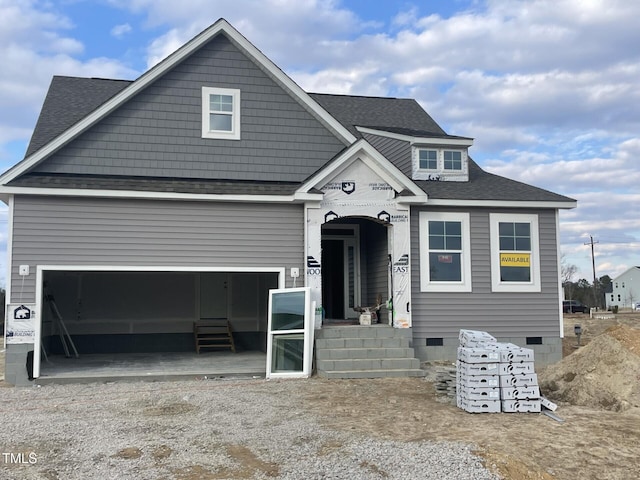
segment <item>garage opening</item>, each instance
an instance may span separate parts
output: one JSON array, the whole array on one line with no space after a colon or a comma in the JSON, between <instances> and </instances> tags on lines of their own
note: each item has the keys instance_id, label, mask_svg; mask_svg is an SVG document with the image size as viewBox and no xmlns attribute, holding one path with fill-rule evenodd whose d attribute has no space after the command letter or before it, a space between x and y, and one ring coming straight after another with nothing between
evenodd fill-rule
<instances>
[{"instance_id":1,"label":"garage opening","mask_svg":"<svg viewBox=\"0 0 640 480\"><path fill-rule=\"evenodd\" d=\"M73 375L79 371L105 371L116 377L119 371L125 375L141 369L166 374L171 369L187 374L210 372L215 374L254 373L265 374L268 303L269 289L279 288L280 272L148 271L120 271L44 270L42 276L40 377ZM228 325L234 348L216 346L196 349L196 325L212 321ZM69 356L65 350L65 328L73 344Z\"/></svg>"}]
</instances>

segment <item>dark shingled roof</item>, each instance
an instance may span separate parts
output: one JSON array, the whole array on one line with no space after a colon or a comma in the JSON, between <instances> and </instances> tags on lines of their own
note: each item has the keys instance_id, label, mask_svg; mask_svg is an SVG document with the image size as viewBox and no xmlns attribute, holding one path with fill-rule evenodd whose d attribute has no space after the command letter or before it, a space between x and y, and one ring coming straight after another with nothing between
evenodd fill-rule
<instances>
[{"instance_id":1,"label":"dark shingled roof","mask_svg":"<svg viewBox=\"0 0 640 480\"><path fill-rule=\"evenodd\" d=\"M481 169L473 160L469 159L469 182L415 181L418 186L427 193L428 197L432 199L440 199L453 200L457 199L472 200L512 201L555 202L574 201L567 197L536 187L487 172Z\"/></svg>"},{"instance_id":2,"label":"dark shingled roof","mask_svg":"<svg viewBox=\"0 0 640 480\"><path fill-rule=\"evenodd\" d=\"M335 95L311 93L310 96L359 139L363 136L354 128L358 126L411 136L459 139L464 137L450 136L412 99ZM46 175L27 173L9 183L13 186L52 188L74 188L171 192L213 194L246 194L285 195L292 194L299 185L276 182L213 181L198 179L127 177L120 176ZM31 155L132 83L132 81L55 76L52 81L25 156ZM469 182L459 182L415 181L432 199L531 201L574 201L570 198L486 172L470 159L469 164Z\"/></svg>"},{"instance_id":3,"label":"dark shingled roof","mask_svg":"<svg viewBox=\"0 0 640 480\"><path fill-rule=\"evenodd\" d=\"M258 195L292 195L300 185L296 183L241 181L230 181L176 178L108 176L28 173L10 182L11 186L49 188L116 190L143 191L206 194L239 195L247 194Z\"/></svg>"},{"instance_id":4,"label":"dark shingled roof","mask_svg":"<svg viewBox=\"0 0 640 480\"><path fill-rule=\"evenodd\" d=\"M395 128L410 129L434 136L446 136L446 133L414 99L402 99L387 97L373 97L338 95L312 93L308 94L354 135L360 139L361 135L354 126L385 125L384 129ZM370 127L379 129L382 127Z\"/></svg>"},{"instance_id":5,"label":"dark shingled roof","mask_svg":"<svg viewBox=\"0 0 640 480\"><path fill-rule=\"evenodd\" d=\"M129 85L131 81L58 76L54 76L52 80L25 156L29 156L34 153L83 118L92 111Z\"/></svg>"}]
</instances>

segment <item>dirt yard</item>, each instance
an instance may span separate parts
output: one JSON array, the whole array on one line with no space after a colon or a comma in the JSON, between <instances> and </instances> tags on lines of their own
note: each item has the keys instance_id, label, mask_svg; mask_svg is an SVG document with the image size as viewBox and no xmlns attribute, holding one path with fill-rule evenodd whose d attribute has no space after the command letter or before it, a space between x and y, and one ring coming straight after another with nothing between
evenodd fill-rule
<instances>
[{"instance_id":1,"label":"dirt yard","mask_svg":"<svg viewBox=\"0 0 640 480\"><path fill-rule=\"evenodd\" d=\"M333 382L320 380L310 383L305 394L309 405L318 413L330 411L333 415L325 417L326 423L337 429L355 430L389 439L412 441L425 439L467 441L478 445L478 453L486 459L486 465L507 479L516 480L609 480L636 480L640 473L640 314L622 313L610 320L590 319L588 315L565 315L564 350L567 358L539 373L541 380L551 379L559 372L564 378L564 384L575 383L579 391L573 398L565 384L557 388L570 400L577 399L580 404L573 404L542 388L543 394L559 403L555 414L565 421L561 423L541 414L468 414L437 396L432 383L412 380L351 381ZM579 349L574 332L574 324L580 324L583 332ZM603 333L614 326L613 332ZM575 371L576 365L584 370Z\"/></svg>"},{"instance_id":2,"label":"dirt yard","mask_svg":"<svg viewBox=\"0 0 640 480\"><path fill-rule=\"evenodd\" d=\"M325 427L345 432L361 433L378 438L410 442L421 440L446 440L463 441L477 445L476 453L485 459L486 466L506 479L519 480L608 480L637 480L640 469L640 314L622 313L610 320L590 319L588 315L565 315L565 358L557 364L538 372L543 394L560 405L555 414L565 422L558 422L542 414L469 414L459 409L437 394L433 382L423 379L352 380L339 381L314 378L300 382L295 394L300 396L302 410L314 412ZM574 324L580 324L583 332L579 349L574 332ZM194 475L190 479L211 477Z\"/></svg>"}]
</instances>

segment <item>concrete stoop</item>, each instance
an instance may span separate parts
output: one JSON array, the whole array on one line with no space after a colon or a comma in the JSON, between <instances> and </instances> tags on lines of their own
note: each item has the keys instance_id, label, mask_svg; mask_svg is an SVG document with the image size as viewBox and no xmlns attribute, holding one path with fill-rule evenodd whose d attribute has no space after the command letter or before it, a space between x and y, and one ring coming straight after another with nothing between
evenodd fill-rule
<instances>
[{"instance_id":1,"label":"concrete stoop","mask_svg":"<svg viewBox=\"0 0 640 480\"><path fill-rule=\"evenodd\" d=\"M415 356L413 348L409 348L410 342L409 331L393 328L387 325L378 324L369 326L354 325L346 326L326 326L316 332L315 349L315 357L317 374L322 377L329 378L373 378L396 377L415 377L424 376L425 372L420 367L420 361Z\"/></svg>"}]
</instances>

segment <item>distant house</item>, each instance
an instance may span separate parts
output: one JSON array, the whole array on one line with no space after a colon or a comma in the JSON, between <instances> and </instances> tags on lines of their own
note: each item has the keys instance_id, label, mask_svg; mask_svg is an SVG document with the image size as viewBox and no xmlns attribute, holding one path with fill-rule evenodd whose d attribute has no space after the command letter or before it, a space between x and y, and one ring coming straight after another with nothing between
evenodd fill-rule
<instances>
[{"instance_id":1,"label":"distant house","mask_svg":"<svg viewBox=\"0 0 640 480\"><path fill-rule=\"evenodd\" d=\"M614 278L611 283L611 292L605 294L606 305L607 309L616 306L620 308L633 308L640 303L640 266L635 266L630 268L620 275Z\"/></svg>"},{"instance_id":2,"label":"distant house","mask_svg":"<svg viewBox=\"0 0 640 480\"><path fill-rule=\"evenodd\" d=\"M534 347L539 365L560 359L562 328L558 223L558 210L576 207L576 200L481 170L467 153L474 139L448 134L412 99L306 93L223 18L134 81L54 76L24 159L0 177L0 195L9 207L9 262L8 304L25 304L34 310L34 334L24 342L7 343L6 381L27 384L24 366L29 351L34 351L36 378L40 353L61 348L45 297L52 295L81 354L193 350L193 321L227 318L242 349L265 351L269 290L307 285L316 304L316 326L358 318L357 307L381 305L377 319L407 333L416 356L423 361L455 358L459 328L484 329L500 339Z\"/></svg>"}]
</instances>

